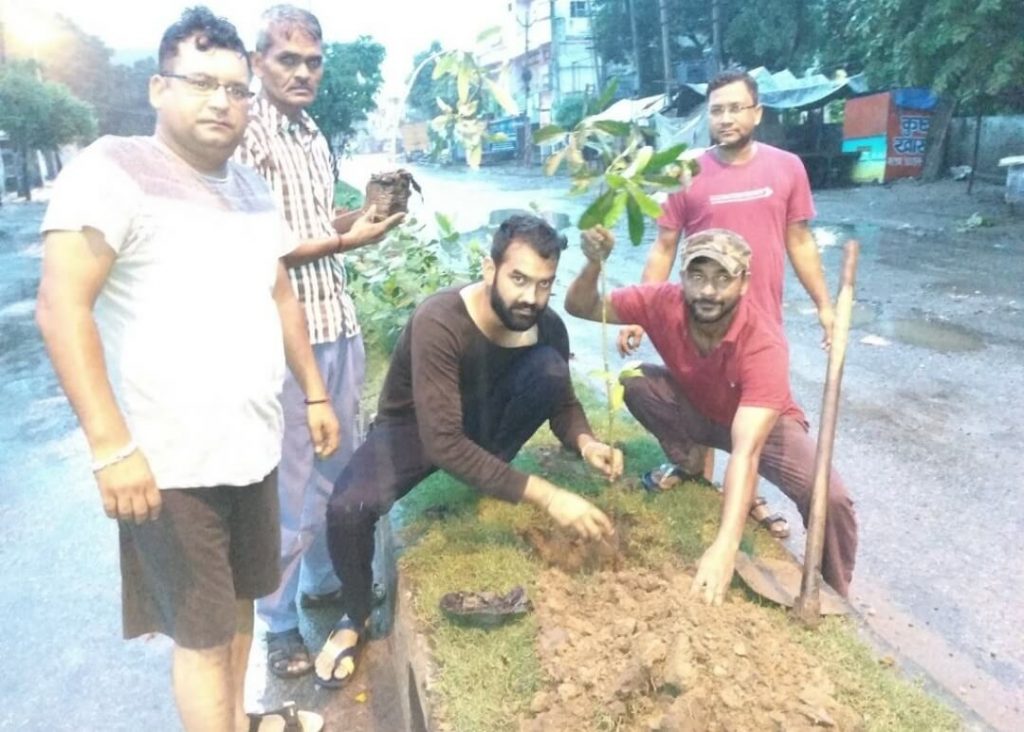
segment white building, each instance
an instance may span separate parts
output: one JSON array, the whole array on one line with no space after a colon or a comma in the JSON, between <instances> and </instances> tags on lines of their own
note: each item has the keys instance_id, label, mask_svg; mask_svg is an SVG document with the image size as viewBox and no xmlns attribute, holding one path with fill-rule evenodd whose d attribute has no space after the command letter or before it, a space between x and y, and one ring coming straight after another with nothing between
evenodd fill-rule
<instances>
[{"instance_id":1,"label":"white building","mask_svg":"<svg viewBox=\"0 0 1024 732\"><path fill-rule=\"evenodd\" d=\"M550 122L552 108L568 95L597 90L599 83L598 59L593 47L590 12L590 0L507 0L500 34L483 41L477 49L478 58L486 65L509 64L509 73L506 83L525 114L535 123Z\"/></svg>"}]
</instances>

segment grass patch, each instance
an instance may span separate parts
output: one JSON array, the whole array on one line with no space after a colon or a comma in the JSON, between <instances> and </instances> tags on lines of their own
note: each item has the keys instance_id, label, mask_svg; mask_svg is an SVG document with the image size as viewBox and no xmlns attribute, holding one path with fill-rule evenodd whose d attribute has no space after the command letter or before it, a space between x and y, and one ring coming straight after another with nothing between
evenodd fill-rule
<instances>
[{"instance_id":1,"label":"grass patch","mask_svg":"<svg viewBox=\"0 0 1024 732\"><path fill-rule=\"evenodd\" d=\"M435 473L399 503L396 515L405 547L398 563L415 590L413 601L416 616L430 635L433 658L439 670L435 691L444 723L460 732L499 732L515 727L515 718L527 714L532 697L546 682L535 651L539 631L534 616L490 631L461 627L446 621L437 606L442 594L457 590L488 590L502 593L520 584L533 593L543 566L519 536L530 526L550 527L549 519L530 505L512 505L486 498L443 473ZM629 562L654 567L667 561L696 562L717 531L721 507L719 493L694 482L654 496L636 488L636 476L666 460L656 442L628 415L617 417L616 436L626 456L627 475L613 487L587 468L577 457L563 450L546 427L537 432L514 463L523 471L540 473L557 485L586 495L617 520L629 519ZM813 633L796 626L781 609L765 608L772 618L770 632L786 635L816 656L837 686L837 699L860 711L867 730L956 730L961 726L956 715L915 684L879 664L849 621L830 619ZM783 556L784 550L749 521L742 544L745 551L764 556ZM576 385L589 415L598 419L604 410L591 388Z\"/></svg>"},{"instance_id":2,"label":"grass patch","mask_svg":"<svg viewBox=\"0 0 1024 732\"><path fill-rule=\"evenodd\" d=\"M864 717L866 729L872 732L887 732L894 730L909 732L932 732L961 730L963 725L955 713L925 691L918 682L908 681L879 662L868 647L858 639L856 629L851 621L841 618L828 618L812 633L796 627L791 628L794 639L820 660L837 687L837 699L855 706Z\"/></svg>"}]
</instances>

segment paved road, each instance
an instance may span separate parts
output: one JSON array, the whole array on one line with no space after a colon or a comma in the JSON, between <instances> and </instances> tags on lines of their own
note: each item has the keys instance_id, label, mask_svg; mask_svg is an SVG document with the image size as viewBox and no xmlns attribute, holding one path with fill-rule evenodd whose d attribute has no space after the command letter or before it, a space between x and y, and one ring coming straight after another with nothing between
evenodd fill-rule
<instances>
[{"instance_id":1,"label":"paved road","mask_svg":"<svg viewBox=\"0 0 1024 732\"><path fill-rule=\"evenodd\" d=\"M1024 606L1020 601L1024 569L1021 425L1012 388L1024 385L1024 242L1017 239L979 247L970 239L876 228L855 220L863 246L856 321L845 376L835 461L856 494L861 524L861 549L853 597L871 627L975 709L995 728L1024 730ZM167 689L167 644L158 640L125 644L117 640L119 588L114 525L102 516L88 470L84 443L47 363L31 319L40 256L35 233L43 208L36 204L0 207L0 509L0 560L6 568L0 580L0 651L4 660L0 729L114 729L170 729L174 713ZM564 183L500 170L473 174L425 169L417 171L427 197L421 207L453 213L461 231L486 225L492 209L538 206L576 216L583 204L564 195ZM792 275L787 283L786 320L792 347L794 389L813 420L818 413L825 363L809 304ZM600 356L598 328L569 321L581 372L592 369ZM617 252L610 278L619 284L637 280L644 253L624 246ZM834 283L846 228L836 226L819 231L826 267ZM253 703L272 703L281 691L258 680L248 692ZM559 277L562 289L582 262L575 246L567 254ZM355 160L344 166L346 176L357 182L380 161ZM822 222L841 208L834 194L818 200ZM773 503L800 524L786 503L766 488ZM860 343L866 335L885 339L880 347ZM792 546L803 546L798 531Z\"/></svg>"}]
</instances>

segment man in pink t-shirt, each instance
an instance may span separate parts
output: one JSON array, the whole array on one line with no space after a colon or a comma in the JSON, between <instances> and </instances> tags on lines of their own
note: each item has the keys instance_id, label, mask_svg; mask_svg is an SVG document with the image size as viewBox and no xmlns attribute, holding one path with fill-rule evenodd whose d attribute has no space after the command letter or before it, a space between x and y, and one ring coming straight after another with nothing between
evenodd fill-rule
<instances>
[{"instance_id":1,"label":"man in pink t-shirt","mask_svg":"<svg viewBox=\"0 0 1024 732\"><path fill-rule=\"evenodd\" d=\"M609 323L636 324L646 329L665 366L644 364L641 376L625 380L625 402L635 417L656 436L667 456L688 473L699 473L703 465L703 445L730 452L723 489L722 521L716 538L702 557L692 588L709 602L720 603L729 586L746 516L754 499L758 472L772 482L795 502L806 524L812 491L816 445L809 435L806 418L791 396L788 373L788 348L778 323L762 311L751 297L758 274L757 256L739 234L721 229L706 230L686 238L682 258L682 283L651 283L618 289L602 300L597 290L600 265L614 245L614 235L600 227L584 233L584 251L589 261L567 291L564 307L571 315L599 322L605 312ZM822 575L839 594L847 596L856 554L857 530L853 504L836 471L831 474Z\"/></svg>"}]
</instances>

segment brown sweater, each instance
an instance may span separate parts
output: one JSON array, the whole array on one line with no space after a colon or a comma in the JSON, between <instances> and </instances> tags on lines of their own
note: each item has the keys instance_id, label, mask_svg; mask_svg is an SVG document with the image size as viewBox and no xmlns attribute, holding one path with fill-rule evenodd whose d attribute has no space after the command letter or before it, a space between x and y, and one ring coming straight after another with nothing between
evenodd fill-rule
<instances>
[{"instance_id":1,"label":"brown sweater","mask_svg":"<svg viewBox=\"0 0 1024 732\"><path fill-rule=\"evenodd\" d=\"M457 288L442 290L429 297L416 310L399 338L379 400L378 413L382 419L415 419L425 453L432 463L473 487L501 499L514 502L521 500L528 476L476 444L463 431L463 411L475 410L488 393L492 384L515 366L517 359L529 349L497 346L484 335L473 321ZM592 433L584 412L570 385L565 401L554 407L550 421L551 430L568 449L576 450L579 435ZM559 316L549 309L543 312L538 321L538 345L549 345L569 361L569 343L567 331Z\"/></svg>"}]
</instances>

